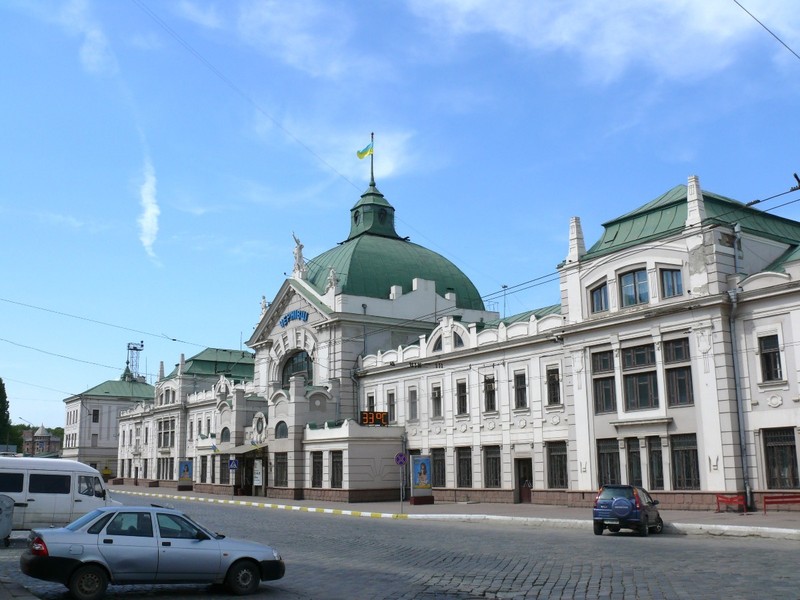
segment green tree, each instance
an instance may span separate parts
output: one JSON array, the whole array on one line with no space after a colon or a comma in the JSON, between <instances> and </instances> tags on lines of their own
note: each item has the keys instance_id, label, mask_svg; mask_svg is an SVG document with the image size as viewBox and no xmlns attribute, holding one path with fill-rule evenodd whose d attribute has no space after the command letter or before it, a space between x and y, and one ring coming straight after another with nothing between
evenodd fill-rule
<instances>
[{"instance_id":1,"label":"green tree","mask_svg":"<svg viewBox=\"0 0 800 600\"><path fill-rule=\"evenodd\" d=\"M3 380L0 376L0 444L11 443L6 441L11 438L11 427L8 398Z\"/></svg>"}]
</instances>

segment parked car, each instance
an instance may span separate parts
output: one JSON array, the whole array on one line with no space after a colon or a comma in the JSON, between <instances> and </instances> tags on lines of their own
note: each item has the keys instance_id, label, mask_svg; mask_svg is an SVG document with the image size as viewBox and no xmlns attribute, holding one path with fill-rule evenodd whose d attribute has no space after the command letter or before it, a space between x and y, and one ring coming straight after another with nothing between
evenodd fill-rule
<instances>
[{"instance_id":1,"label":"parked car","mask_svg":"<svg viewBox=\"0 0 800 600\"><path fill-rule=\"evenodd\" d=\"M640 486L622 485L604 485L598 492L595 499L593 509L593 519L594 533L601 536L605 528L614 533L619 532L622 528L635 530L642 536L647 536L650 531L661 534L664 525L657 508L658 500L654 500L648 492Z\"/></svg>"},{"instance_id":2,"label":"parked car","mask_svg":"<svg viewBox=\"0 0 800 600\"><path fill-rule=\"evenodd\" d=\"M23 573L34 578L65 584L77 600L95 600L103 596L109 584L127 584L214 583L223 584L234 594L241 595L256 592L261 581L278 580L285 574L285 565L277 550L270 546L255 542L227 538L197 523L178 510L160 507L99 507L62 528L31 530L27 548L20 557L20 567Z\"/></svg>"}]
</instances>

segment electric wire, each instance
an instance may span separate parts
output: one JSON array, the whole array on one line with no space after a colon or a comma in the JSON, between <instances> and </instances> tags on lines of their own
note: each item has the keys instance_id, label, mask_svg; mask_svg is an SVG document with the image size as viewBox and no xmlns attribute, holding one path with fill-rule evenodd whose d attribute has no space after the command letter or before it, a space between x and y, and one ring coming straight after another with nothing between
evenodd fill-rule
<instances>
[{"instance_id":1,"label":"electric wire","mask_svg":"<svg viewBox=\"0 0 800 600\"><path fill-rule=\"evenodd\" d=\"M761 21L757 18L746 8L737 0L732 0L737 5L754 20L771 35L782 45L800 61L800 56L790 47L776 34Z\"/></svg>"}]
</instances>

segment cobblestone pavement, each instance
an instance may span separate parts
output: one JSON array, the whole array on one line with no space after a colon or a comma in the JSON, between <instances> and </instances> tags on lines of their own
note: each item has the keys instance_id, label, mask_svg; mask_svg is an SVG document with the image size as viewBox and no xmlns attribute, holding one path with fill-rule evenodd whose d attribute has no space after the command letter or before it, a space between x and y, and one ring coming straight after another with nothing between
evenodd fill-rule
<instances>
[{"instance_id":1,"label":"cobblestone pavement","mask_svg":"<svg viewBox=\"0 0 800 600\"><path fill-rule=\"evenodd\" d=\"M463 600L485 598L564 598L617 600L640 599L742 599L763 598L800 599L800 573L796 566L800 542L780 539L665 535L642 538L629 533L593 535L589 522L585 529L562 529L503 520L474 522L339 518L324 514L173 501L174 505L225 534L275 543L288 565L285 579L262 585L255 599L308 599ZM198 597L210 600L230 597L223 588L204 586L111 586L108 600L181 600ZM26 586L36 597L45 600L67 600L65 587L31 579L19 573L17 562L25 541L20 537L8 549L0 548L0 575ZM124 497L125 504L147 503L138 497Z\"/></svg>"}]
</instances>

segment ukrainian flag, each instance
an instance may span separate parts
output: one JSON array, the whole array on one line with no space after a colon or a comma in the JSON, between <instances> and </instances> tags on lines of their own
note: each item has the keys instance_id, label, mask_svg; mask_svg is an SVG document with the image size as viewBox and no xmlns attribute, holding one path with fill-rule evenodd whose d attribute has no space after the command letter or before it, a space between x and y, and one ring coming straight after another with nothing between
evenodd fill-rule
<instances>
[{"instance_id":1,"label":"ukrainian flag","mask_svg":"<svg viewBox=\"0 0 800 600\"><path fill-rule=\"evenodd\" d=\"M360 151L357 151L357 155L359 159L362 159L368 156L373 154L373 142L370 142L365 148Z\"/></svg>"}]
</instances>

